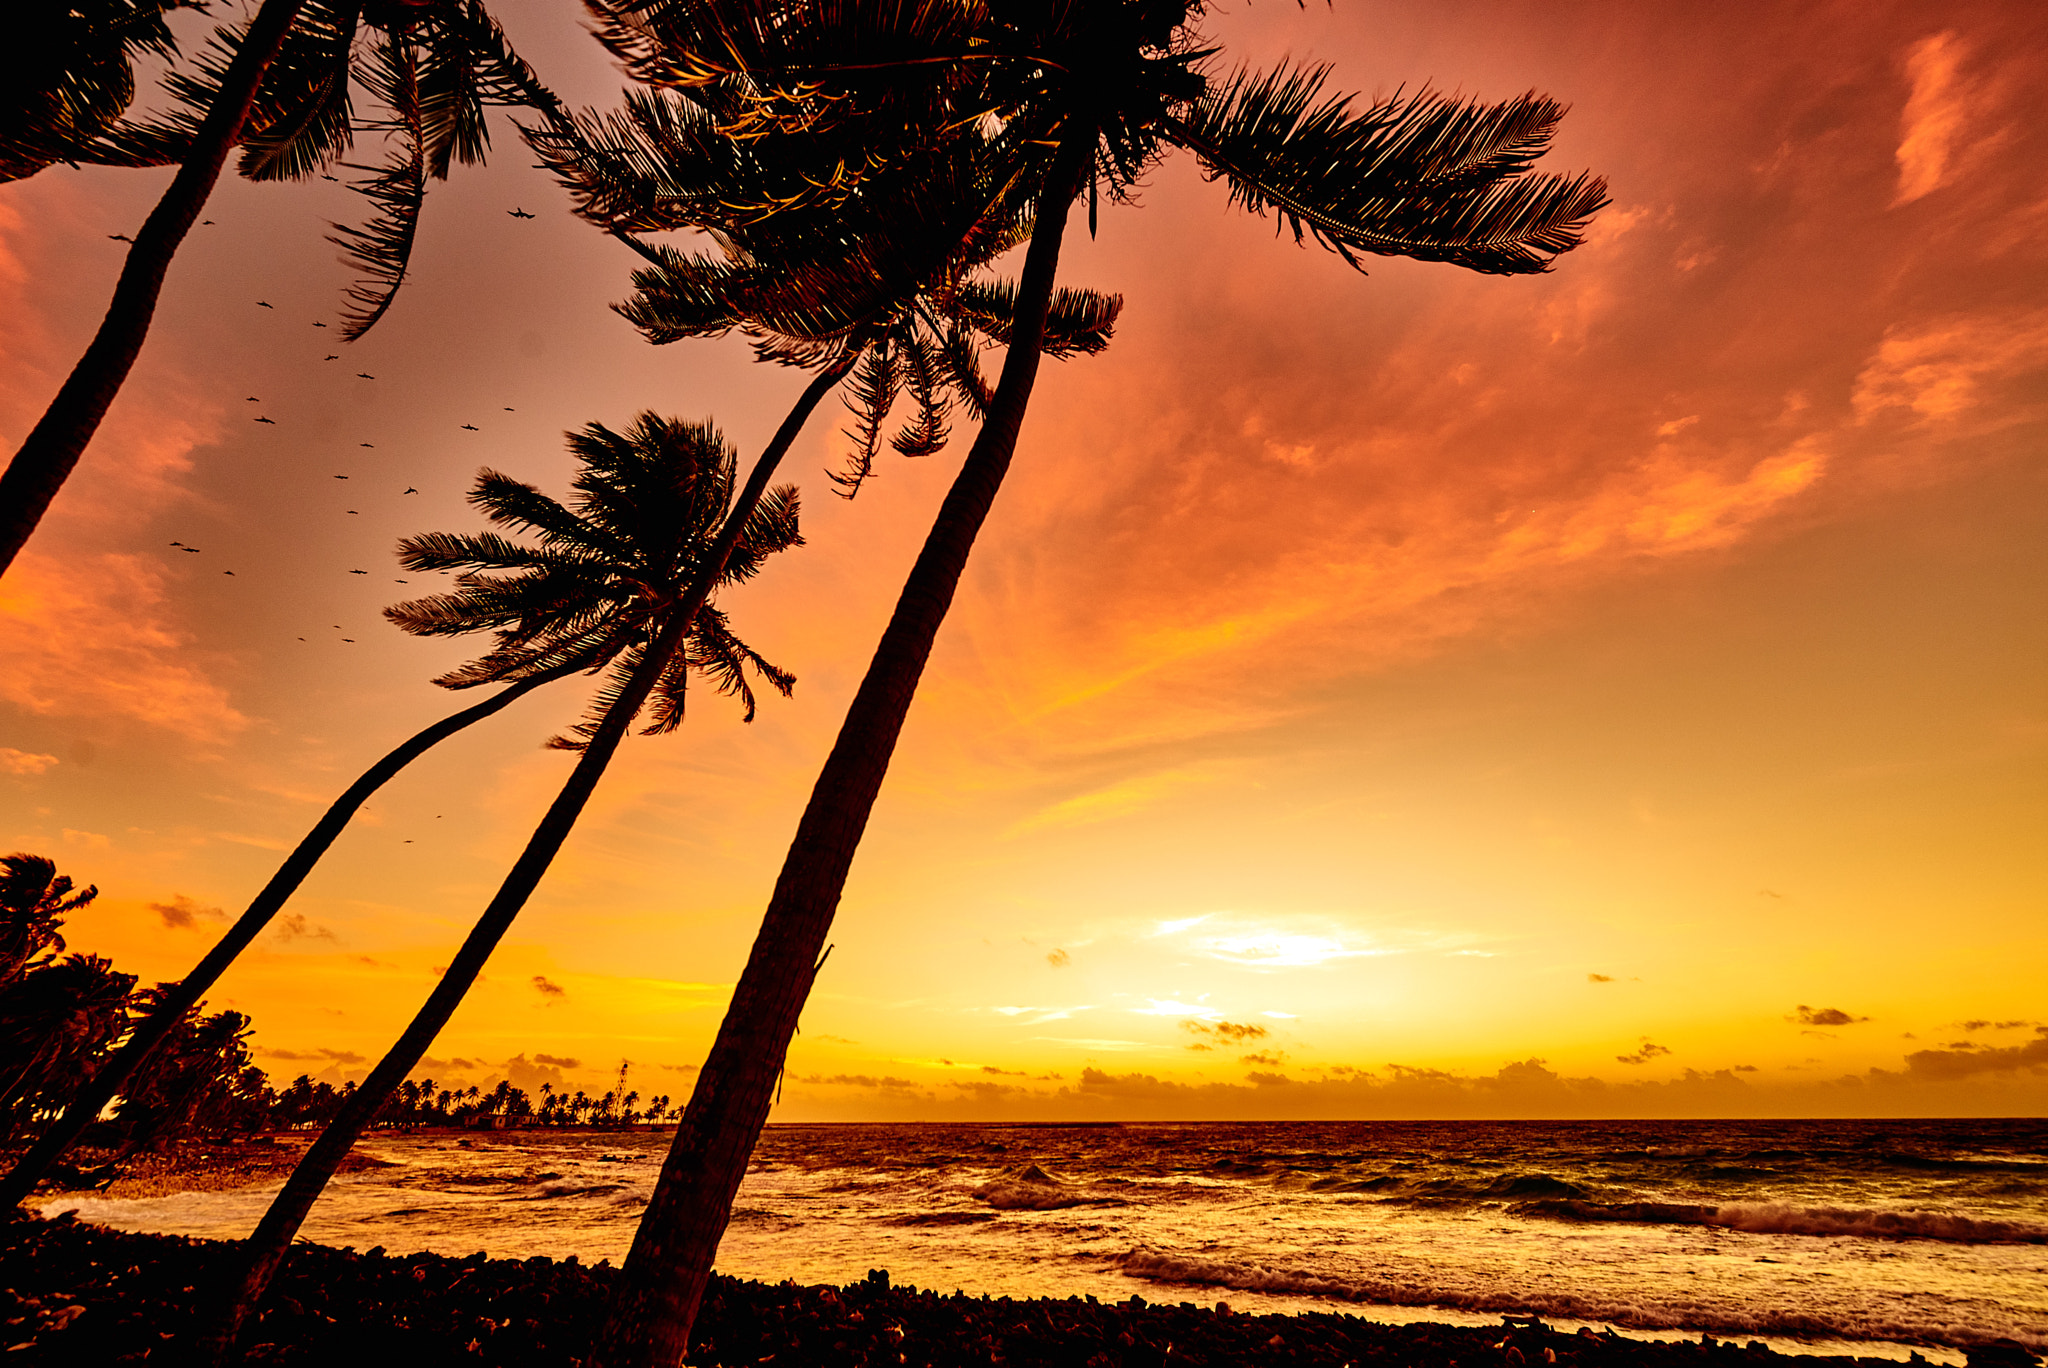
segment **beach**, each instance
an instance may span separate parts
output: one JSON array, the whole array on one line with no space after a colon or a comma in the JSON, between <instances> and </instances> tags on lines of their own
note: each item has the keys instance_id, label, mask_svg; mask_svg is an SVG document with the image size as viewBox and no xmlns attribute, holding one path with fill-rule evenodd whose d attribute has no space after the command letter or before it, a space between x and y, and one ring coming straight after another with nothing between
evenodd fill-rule
<instances>
[{"instance_id":1,"label":"beach","mask_svg":"<svg viewBox=\"0 0 2048 1368\"><path fill-rule=\"evenodd\" d=\"M1532 1318L1488 1327L1381 1323L1347 1314L1245 1316L1216 1303L989 1298L898 1287L879 1271L844 1288L714 1278L697 1323L690 1364L861 1365L1165 1368L1169 1365L1404 1365L1408 1368L1687 1368L1726 1363L1879 1364L1886 1360L1779 1355L1761 1345L1719 1340L1649 1341L1586 1330L1566 1335ZM460 1362L516 1368L570 1368L581 1362L602 1315L614 1270L569 1259L494 1260L298 1246L244 1342L247 1362L359 1368L370 1362ZM0 1228L0 1315L10 1364L151 1363L190 1332L235 1258L231 1243L108 1231L73 1219L14 1218ZM2031 1368L2037 1360L2016 1345L1974 1348L1970 1368Z\"/></svg>"},{"instance_id":2,"label":"beach","mask_svg":"<svg viewBox=\"0 0 2048 1368\"><path fill-rule=\"evenodd\" d=\"M1358 1123L1085 1126L770 1126L763 1134L716 1263L738 1286L865 1287L870 1269L887 1268L895 1285L1029 1306L1195 1305L1285 1322L1339 1314L1377 1323L1497 1333L1505 1317L1643 1341L1756 1343L1776 1353L1958 1364L2006 1343L2038 1355L2048 1343L2048 1211L2043 1211L2043 1131L2039 1123ZM313 1245L460 1260L475 1256L497 1267L601 1269L624 1260L668 1139L662 1132L565 1130L378 1132L314 1210L302 1233ZM137 1190L40 1195L41 1214L143 1235L232 1242L255 1225L304 1136L289 1133L268 1144L199 1147L188 1184L171 1171L140 1175Z\"/></svg>"}]
</instances>

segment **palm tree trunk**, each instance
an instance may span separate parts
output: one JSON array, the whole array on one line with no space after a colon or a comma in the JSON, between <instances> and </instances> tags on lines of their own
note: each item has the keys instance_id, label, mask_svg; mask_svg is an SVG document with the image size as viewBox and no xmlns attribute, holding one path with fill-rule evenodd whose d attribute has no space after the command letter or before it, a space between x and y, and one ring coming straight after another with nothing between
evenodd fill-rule
<instances>
[{"instance_id":1,"label":"palm tree trunk","mask_svg":"<svg viewBox=\"0 0 2048 1368\"><path fill-rule=\"evenodd\" d=\"M51 1164L64 1154L161 1042L187 1010L194 1006L282 908L367 799L408 764L439 742L493 715L537 687L575 671L572 666L520 681L477 704L429 726L383 757L343 793L302 840L223 938L144 1020L136 1024L122 1048L86 1082L58 1120L21 1157L0 1183L0 1213L29 1198Z\"/></svg>"},{"instance_id":2,"label":"palm tree trunk","mask_svg":"<svg viewBox=\"0 0 2048 1368\"><path fill-rule=\"evenodd\" d=\"M926 660L977 535L1012 457L1034 380L1065 222L1095 140L1093 128L1070 132L1055 155L1037 211L1002 376L985 422L935 521L805 810L747 963L674 1140L614 1292L589 1368L666 1368L681 1363L716 1251L819 963L819 956L853 858Z\"/></svg>"},{"instance_id":3,"label":"palm tree trunk","mask_svg":"<svg viewBox=\"0 0 2048 1368\"><path fill-rule=\"evenodd\" d=\"M225 75L219 97L208 112L177 175L135 237L108 310L95 337L46 412L0 478L0 574L10 566L82 455L141 350L169 264L209 196L229 153L240 140L262 81L305 0L264 0Z\"/></svg>"},{"instance_id":4,"label":"palm tree trunk","mask_svg":"<svg viewBox=\"0 0 2048 1368\"><path fill-rule=\"evenodd\" d=\"M683 617L671 614L593 734L563 788L545 814L519 858L423 1006L396 1043L338 1111L300 1161L246 1244L244 1276L199 1345L200 1363L225 1362L244 1323L286 1257L297 1230L361 1132L417 1064L463 1000L488 959L558 853L624 735L688 628Z\"/></svg>"}]
</instances>

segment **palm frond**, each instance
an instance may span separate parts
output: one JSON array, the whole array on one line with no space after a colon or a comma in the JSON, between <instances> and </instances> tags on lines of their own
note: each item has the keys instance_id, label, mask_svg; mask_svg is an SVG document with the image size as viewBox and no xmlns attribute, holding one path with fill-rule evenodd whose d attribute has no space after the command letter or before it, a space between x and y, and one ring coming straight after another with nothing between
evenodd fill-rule
<instances>
[{"instance_id":1,"label":"palm frond","mask_svg":"<svg viewBox=\"0 0 2048 1368\"><path fill-rule=\"evenodd\" d=\"M744 523L720 578L720 584L740 583L752 578L770 555L804 545L800 529L800 498L797 485L779 485L766 490Z\"/></svg>"},{"instance_id":2,"label":"palm frond","mask_svg":"<svg viewBox=\"0 0 2048 1368\"><path fill-rule=\"evenodd\" d=\"M347 342L357 340L373 327L389 308L408 271L411 252L426 191L426 134L418 81L417 57L411 45L394 38L380 47L374 67L373 86L393 112L392 127L399 144L380 168L358 167L372 173L351 187L371 202L374 215L362 229L338 225L328 240L343 249L345 258L364 277L347 290L342 335Z\"/></svg>"},{"instance_id":3,"label":"palm frond","mask_svg":"<svg viewBox=\"0 0 2048 1368\"><path fill-rule=\"evenodd\" d=\"M885 341L867 349L849 377L844 402L854 415L856 426L844 434L855 444L843 470L828 472L828 478L843 491L842 498L855 498L863 482L872 475L874 461L879 452L882 429L896 400L902 379L895 347Z\"/></svg>"},{"instance_id":4,"label":"palm frond","mask_svg":"<svg viewBox=\"0 0 2048 1368\"><path fill-rule=\"evenodd\" d=\"M1278 69L1260 77L1241 71L1192 106L1185 119L1166 118L1168 133L1197 153L1211 175L1226 178L1234 201L1259 214L1270 212L1299 239L1311 236L1358 267L1358 252L1447 262L1485 273L1519 274L1545 271L1553 257L1579 244L1589 217L1607 202L1604 181L1594 176L1535 176L1530 167L1547 147L1564 110L1556 102L1531 94L1493 106L1426 93L1392 99L1353 116L1349 96L1320 99L1326 68Z\"/></svg>"},{"instance_id":5,"label":"palm frond","mask_svg":"<svg viewBox=\"0 0 2048 1368\"><path fill-rule=\"evenodd\" d=\"M932 455L943 449L950 432L947 419L950 406L942 382L941 364L934 355L934 349L914 338L903 350L903 368L904 388L914 408L911 418L891 439L891 447L905 457L915 458Z\"/></svg>"}]
</instances>

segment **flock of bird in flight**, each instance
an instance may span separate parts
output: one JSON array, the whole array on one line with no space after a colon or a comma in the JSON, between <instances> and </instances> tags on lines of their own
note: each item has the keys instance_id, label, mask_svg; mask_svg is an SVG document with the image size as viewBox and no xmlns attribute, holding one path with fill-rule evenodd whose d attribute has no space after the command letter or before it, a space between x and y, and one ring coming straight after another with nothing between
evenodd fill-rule
<instances>
[{"instance_id":1,"label":"flock of bird in flight","mask_svg":"<svg viewBox=\"0 0 2048 1368\"><path fill-rule=\"evenodd\" d=\"M173 539L168 545L188 554L202 554L201 549ZM507 211L514 218L529 219L536 217L520 208ZM260 414L252 420L259 424L276 425L275 420ZM373 382L377 378L368 372L356 372L356 378ZM121 234L108 234L109 239L132 243L131 238ZM459 425L462 430L476 432L482 430L471 422ZM265 300L257 300L257 307L274 310L275 306ZM416 495L420 492L417 487L407 486L402 495ZM352 575L367 576L370 572L363 569L352 569L347 572ZM254 403L262 402L258 396L247 396L245 402ZM345 481L351 478L346 474L334 474L333 479ZM339 354L328 354L322 360L329 361L340 359ZM362 442L358 446L365 449L374 449L374 443ZM235 577L234 570L223 570L223 576ZM315 321L312 326L322 328L328 326L323 322ZM349 515L360 515L357 509L344 510ZM343 643L354 644L354 638L340 638ZM396 584L409 584L407 579L393 579ZM516 412L512 406L505 406L503 412ZM213 220L203 220L204 224L211 225ZM340 624L334 624L335 630L340 630ZM306 637L298 637L299 641L307 641Z\"/></svg>"}]
</instances>

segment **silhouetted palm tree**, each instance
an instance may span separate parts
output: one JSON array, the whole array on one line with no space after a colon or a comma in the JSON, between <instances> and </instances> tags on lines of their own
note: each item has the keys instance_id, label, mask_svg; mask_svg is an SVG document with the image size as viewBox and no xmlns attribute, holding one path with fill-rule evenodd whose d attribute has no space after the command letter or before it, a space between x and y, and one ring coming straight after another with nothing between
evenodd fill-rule
<instances>
[{"instance_id":1,"label":"silhouetted palm tree","mask_svg":"<svg viewBox=\"0 0 2048 1368\"><path fill-rule=\"evenodd\" d=\"M57 874L54 862L41 856L18 853L0 859L0 989L13 982L35 965L39 956L53 957L63 952L66 942L59 931L65 914L89 905L98 894L96 886L75 892L72 878Z\"/></svg>"},{"instance_id":2,"label":"silhouetted palm tree","mask_svg":"<svg viewBox=\"0 0 2048 1368\"><path fill-rule=\"evenodd\" d=\"M995 119L1038 202L1004 366L988 415L921 552L802 817L756 941L656 1184L591 1362L606 1368L680 1363L713 1258L813 978L847 873L940 623L1014 450L1033 383L1068 207L1084 192L1120 196L1174 147L1191 150L1237 202L1335 250L1354 266L1364 254L1410 256L1498 274L1534 273L1579 242L1585 222L1606 200L1601 181L1530 176L1563 111L1534 94L1492 107L1421 93L1353 111L1345 98L1324 98L1322 68L1222 75L1195 24L1204 7L1185 0L1016 0L1012 3L866 6L839 0L670 0L660 6L617 0L608 35L640 76L746 94L751 106L725 127L755 142L867 133L872 164L886 169L906 137L928 137L939 104L959 128Z\"/></svg>"},{"instance_id":3,"label":"silhouetted palm tree","mask_svg":"<svg viewBox=\"0 0 2048 1368\"><path fill-rule=\"evenodd\" d=\"M137 977L113 971L110 960L91 955L73 955L20 976L0 991L0 1091L0 1140L6 1139L23 1124L62 1107L78 1084L90 1075L96 1057L119 1036L126 1024L125 1006Z\"/></svg>"},{"instance_id":4,"label":"silhouetted palm tree","mask_svg":"<svg viewBox=\"0 0 2048 1368\"><path fill-rule=\"evenodd\" d=\"M53 164L91 156L92 146L131 105L135 94L133 63L138 55L171 56L177 45L163 17L168 10L197 7L197 0L70 0L64 4L46 3L10 24L8 41L0 47L0 183L27 177Z\"/></svg>"},{"instance_id":5,"label":"silhouetted palm tree","mask_svg":"<svg viewBox=\"0 0 2048 1368\"><path fill-rule=\"evenodd\" d=\"M559 103L512 50L480 0L265 0L248 25L217 31L193 69L173 71L164 83L184 107L148 122L115 125L69 159L108 165L181 167L169 188L135 236L106 316L91 344L0 479L0 574L8 568L75 466L139 355L169 263L207 200L232 148L243 147L239 173L253 180L304 179L345 157L358 130L389 135L394 149L356 188L372 202L373 218L364 228L340 228L335 239L366 277L350 291L343 336L354 340L381 317L404 278L428 178L445 178L454 162L480 162L488 145L483 112L490 105L521 105L558 117ZM359 119L352 105L351 82L370 93L384 113Z\"/></svg>"},{"instance_id":6,"label":"silhouetted palm tree","mask_svg":"<svg viewBox=\"0 0 2048 1368\"><path fill-rule=\"evenodd\" d=\"M582 462L571 507L496 472L484 471L471 497L494 524L535 534L537 545L495 534L427 534L401 543L402 560L411 571L460 571L455 590L395 606L386 615L409 631L433 636L491 630L494 649L446 677L452 683L501 681L577 658L605 661L605 677L586 719L556 745L581 752L578 762L502 885L413 1021L303 1157L248 1242L245 1275L205 1342L204 1353L223 1355L288 1251L293 1235L364 1126L424 1056L558 852L625 733L646 709L645 735L669 732L683 722L687 684L693 673L742 701L748 721L756 712L750 673L786 695L795 681L738 641L718 608L689 606L688 588L701 572L733 500L734 454L712 426L664 420L648 412L623 434L593 424L571 438L571 450ZM716 580L729 585L755 576L770 555L800 544L797 491L788 485L770 491L743 526Z\"/></svg>"}]
</instances>

